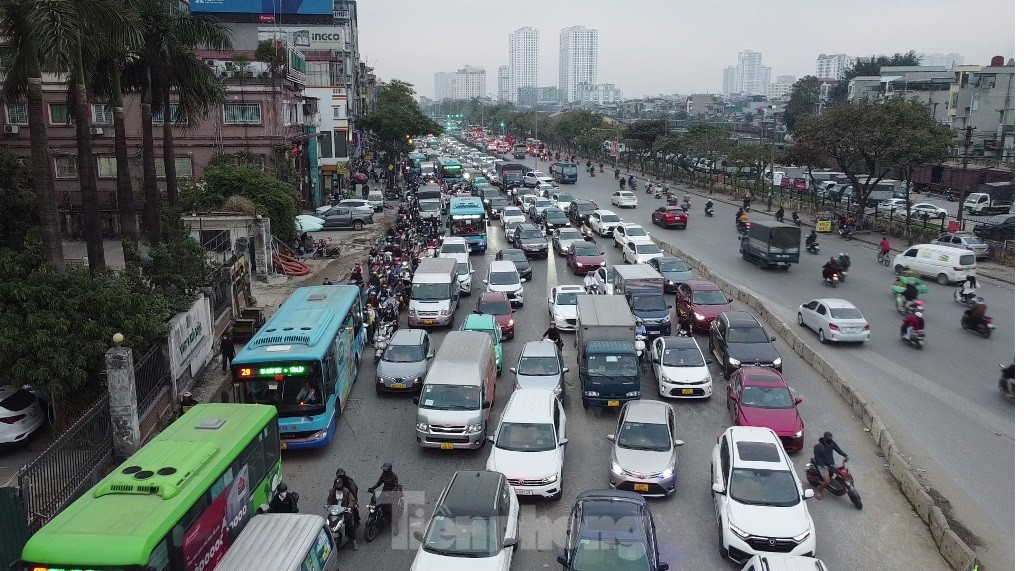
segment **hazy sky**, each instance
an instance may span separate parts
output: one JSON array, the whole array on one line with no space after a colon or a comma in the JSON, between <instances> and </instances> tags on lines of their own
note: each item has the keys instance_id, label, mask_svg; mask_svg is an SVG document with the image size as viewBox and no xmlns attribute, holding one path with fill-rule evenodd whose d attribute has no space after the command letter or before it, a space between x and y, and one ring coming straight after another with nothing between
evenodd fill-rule
<instances>
[{"instance_id":1,"label":"hazy sky","mask_svg":"<svg viewBox=\"0 0 1024 571\"><path fill-rule=\"evenodd\" d=\"M400 79L414 84L418 95L434 98L433 74L438 71L453 71L467 64L486 68L489 95L497 93L497 67L508 62L508 34L521 26L534 26L540 32L539 85L557 85L559 30L576 24L599 30L598 83L615 83L626 97L678 93L718 92L722 87L722 69L735 64L738 51L749 49L763 53L763 64L772 68L773 79L780 74L802 76L814 73L815 58L821 53L845 53L852 56L910 51L963 54L966 64L988 63L993 55L1014 56L1014 0L716 0L700 2L673 0L434 0L358 0L360 52L381 80Z\"/></svg>"}]
</instances>

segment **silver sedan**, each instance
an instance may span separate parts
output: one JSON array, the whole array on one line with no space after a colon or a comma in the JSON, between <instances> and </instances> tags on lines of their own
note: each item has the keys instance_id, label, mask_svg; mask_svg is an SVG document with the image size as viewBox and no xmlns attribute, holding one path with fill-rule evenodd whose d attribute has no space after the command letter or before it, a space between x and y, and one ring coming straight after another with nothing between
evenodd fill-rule
<instances>
[{"instance_id":1,"label":"silver sedan","mask_svg":"<svg viewBox=\"0 0 1024 571\"><path fill-rule=\"evenodd\" d=\"M617 434L609 434L607 438L614 443L611 453L609 483L612 488L635 492L647 496L669 496L676 491L676 447L683 445L683 441L675 439L674 412L671 404L652 400L637 400L626 403L620 414Z\"/></svg>"}]
</instances>

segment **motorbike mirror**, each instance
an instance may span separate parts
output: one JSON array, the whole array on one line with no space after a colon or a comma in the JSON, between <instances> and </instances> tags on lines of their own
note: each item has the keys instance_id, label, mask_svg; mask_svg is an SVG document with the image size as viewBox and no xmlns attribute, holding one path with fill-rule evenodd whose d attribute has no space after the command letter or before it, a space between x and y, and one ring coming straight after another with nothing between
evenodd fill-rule
<instances>
[{"instance_id":1,"label":"motorbike mirror","mask_svg":"<svg viewBox=\"0 0 1024 571\"><path fill-rule=\"evenodd\" d=\"M814 497L815 491L812 489L805 489L803 492L803 496L805 499L809 499L813 497Z\"/></svg>"}]
</instances>

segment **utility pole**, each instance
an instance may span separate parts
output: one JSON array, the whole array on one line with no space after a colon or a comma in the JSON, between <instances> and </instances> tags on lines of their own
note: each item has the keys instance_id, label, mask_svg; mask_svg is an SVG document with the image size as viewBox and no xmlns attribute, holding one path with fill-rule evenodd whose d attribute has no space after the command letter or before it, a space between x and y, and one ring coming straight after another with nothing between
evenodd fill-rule
<instances>
[{"instance_id":1,"label":"utility pole","mask_svg":"<svg viewBox=\"0 0 1024 571\"><path fill-rule=\"evenodd\" d=\"M971 146L971 142L973 127L968 126L965 128L964 141L963 160L962 164L961 177L959 187L959 194L957 220L961 230L963 229L963 215L965 195L966 181L969 152Z\"/></svg>"}]
</instances>

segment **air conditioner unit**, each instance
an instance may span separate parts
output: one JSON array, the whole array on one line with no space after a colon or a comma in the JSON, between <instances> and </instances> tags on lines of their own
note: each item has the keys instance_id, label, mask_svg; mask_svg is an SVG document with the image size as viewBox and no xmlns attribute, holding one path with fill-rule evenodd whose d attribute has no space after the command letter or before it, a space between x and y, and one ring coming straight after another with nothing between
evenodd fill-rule
<instances>
[{"instance_id":1,"label":"air conditioner unit","mask_svg":"<svg viewBox=\"0 0 1024 571\"><path fill-rule=\"evenodd\" d=\"M5 125L4 128L4 132L7 134L18 134L21 128L17 125Z\"/></svg>"},{"instance_id":2,"label":"air conditioner unit","mask_svg":"<svg viewBox=\"0 0 1024 571\"><path fill-rule=\"evenodd\" d=\"M104 131L102 127L97 127L95 126L90 128L90 133L93 135L102 135Z\"/></svg>"}]
</instances>

